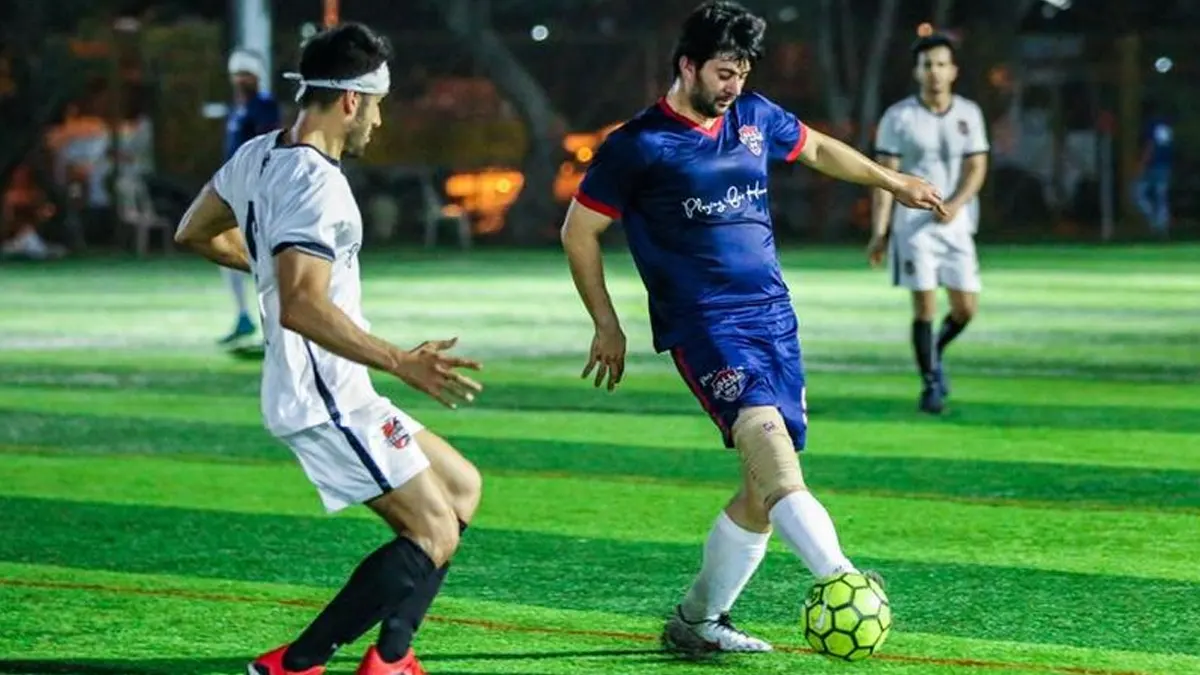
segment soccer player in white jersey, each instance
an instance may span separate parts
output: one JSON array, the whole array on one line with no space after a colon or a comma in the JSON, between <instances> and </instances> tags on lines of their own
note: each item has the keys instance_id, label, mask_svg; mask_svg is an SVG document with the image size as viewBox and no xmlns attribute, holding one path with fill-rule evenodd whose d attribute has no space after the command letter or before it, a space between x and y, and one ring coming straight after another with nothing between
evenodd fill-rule
<instances>
[{"instance_id":1,"label":"soccer player in white jersey","mask_svg":"<svg viewBox=\"0 0 1200 675\"><path fill-rule=\"evenodd\" d=\"M987 175L989 146L983 115L977 104L952 92L958 72L953 44L946 36L934 35L920 39L913 45L915 79L920 83L920 92L887 108L878 127L875 145L880 164L925 178L947 195L944 212L921 211L894 204L893 194L875 189L873 196L872 235L867 254L872 265L879 265L886 254L890 261L893 284L911 290L913 306L912 343L922 382L919 409L930 414L941 414L949 390L942 358L948 345L961 333L976 314L981 283L974 238L978 223L978 195ZM936 288L945 287L951 305L934 340L933 323L937 309Z\"/></svg>"},{"instance_id":2,"label":"soccer player in white jersey","mask_svg":"<svg viewBox=\"0 0 1200 675\"><path fill-rule=\"evenodd\" d=\"M391 374L449 406L472 400L482 386L455 369L480 367L476 362L447 353L456 340L430 341L406 351L370 334L362 310L358 254L362 240L362 219L340 164L340 156L361 153L381 120L379 103L389 90L390 43L361 24L346 24L314 36L301 50L298 101L303 110L290 130L260 136L243 145L203 189L184 218L175 237L220 265L253 273L266 338L261 405L267 428L293 451L329 512L362 502L382 518L397 536L364 558L339 593L294 641L263 655L247 666L249 675L320 675L338 647L353 642L377 623L383 623L379 638L362 659L357 675L419 675L424 673L409 644L440 586L461 533L479 503L481 481L478 471L449 445L375 392L368 375L368 367Z\"/></svg>"}]
</instances>

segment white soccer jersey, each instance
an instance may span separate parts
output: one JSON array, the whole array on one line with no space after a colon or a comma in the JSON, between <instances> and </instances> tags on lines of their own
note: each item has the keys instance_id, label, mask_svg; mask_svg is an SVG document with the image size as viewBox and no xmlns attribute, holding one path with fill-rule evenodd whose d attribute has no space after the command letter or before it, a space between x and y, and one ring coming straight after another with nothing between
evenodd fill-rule
<instances>
[{"instance_id":1,"label":"white soccer jersey","mask_svg":"<svg viewBox=\"0 0 1200 675\"><path fill-rule=\"evenodd\" d=\"M362 219L354 197L338 162L309 145L273 147L257 167L246 162L245 173L235 179L252 186L244 227L258 296L265 342L261 398L265 426L278 437L330 422L339 425L343 416L378 401L366 367L333 354L281 326L275 256L291 247L333 262L328 298L363 330L370 330L361 308L361 284L358 254L362 241Z\"/></svg>"},{"instance_id":2,"label":"white soccer jersey","mask_svg":"<svg viewBox=\"0 0 1200 675\"><path fill-rule=\"evenodd\" d=\"M988 152L990 148L982 111L975 102L954 94L950 109L940 115L924 106L917 96L912 96L894 104L884 113L877 130L875 145L877 153L900 158L900 170L926 179L940 190L947 200L957 187L962 174L963 160L969 156ZM931 212L909 209L896 203L891 227L904 230L933 223ZM978 220L978 202L977 198L963 208L955 222L947 226L964 233L974 233Z\"/></svg>"},{"instance_id":3,"label":"white soccer jersey","mask_svg":"<svg viewBox=\"0 0 1200 675\"><path fill-rule=\"evenodd\" d=\"M283 130L276 130L255 137L242 144L234 154L214 175L211 181L213 189L233 210L240 229L245 229L248 204L251 198L251 192L263 167L265 159L272 148L279 143Z\"/></svg>"}]
</instances>

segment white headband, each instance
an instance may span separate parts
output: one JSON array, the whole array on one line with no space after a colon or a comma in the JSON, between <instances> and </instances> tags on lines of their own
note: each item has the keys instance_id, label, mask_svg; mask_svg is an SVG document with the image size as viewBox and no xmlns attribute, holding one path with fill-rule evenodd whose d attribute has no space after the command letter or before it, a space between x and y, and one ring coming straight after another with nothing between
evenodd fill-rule
<instances>
[{"instance_id":1,"label":"white headband","mask_svg":"<svg viewBox=\"0 0 1200 675\"><path fill-rule=\"evenodd\" d=\"M300 73L290 72L283 75L287 79L300 81L300 85L296 94L296 102L300 101L308 87L345 90L374 95L386 95L390 90L390 74L388 66L385 61L375 70L355 78L342 80L328 79L305 80Z\"/></svg>"}]
</instances>

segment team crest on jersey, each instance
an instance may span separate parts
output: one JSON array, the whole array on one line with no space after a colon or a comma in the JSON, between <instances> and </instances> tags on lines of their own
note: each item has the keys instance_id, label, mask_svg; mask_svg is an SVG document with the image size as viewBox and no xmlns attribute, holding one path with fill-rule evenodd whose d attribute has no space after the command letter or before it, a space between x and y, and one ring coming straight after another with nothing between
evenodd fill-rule
<instances>
[{"instance_id":1,"label":"team crest on jersey","mask_svg":"<svg viewBox=\"0 0 1200 675\"><path fill-rule=\"evenodd\" d=\"M968 122L965 120L958 120L958 129L962 135L968 135L970 130Z\"/></svg>"},{"instance_id":2,"label":"team crest on jersey","mask_svg":"<svg viewBox=\"0 0 1200 675\"><path fill-rule=\"evenodd\" d=\"M382 429L385 438L389 444L398 449L404 449L409 443L412 437L405 428L399 418L394 417L383 424Z\"/></svg>"},{"instance_id":3,"label":"team crest on jersey","mask_svg":"<svg viewBox=\"0 0 1200 675\"><path fill-rule=\"evenodd\" d=\"M756 156L761 156L763 149L763 143L764 139L763 135L757 127L753 125L743 125L738 130L739 139L741 143L745 145L750 152Z\"/></svg>"},{"instance_id":4,"label":"team crest on jersey","mask_svg":"<svg viewBox=\"0 0 1200 675\"><path fill-rule=\"evenodd\" d=\"M728 402L733 402L739 399L745 387L745 376L743 368L736 368L728 366L707 374L700 378L700 384L708 388L716 399Z\"/></svg>"}]
</instances>

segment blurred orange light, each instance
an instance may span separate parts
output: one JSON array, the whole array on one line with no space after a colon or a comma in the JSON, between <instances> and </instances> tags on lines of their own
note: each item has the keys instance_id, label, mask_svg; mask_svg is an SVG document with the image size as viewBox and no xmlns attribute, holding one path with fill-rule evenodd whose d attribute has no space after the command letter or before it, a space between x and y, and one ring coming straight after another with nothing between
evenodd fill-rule
<instances>
[{"instance_id":1,"label":"blurred orange light","mask_svg":"<svg viewBox=\"0 0 1200 675\"><path fill-rule=\"evenodd\" d=\"M917 35L920 37L927 37L933 34L934 30L932 24L928 22L922 22L917 28Z\"/></svg>"},{"instance_id":2,"label":"blurred orange light","mask_svg":"<svg viewBox=\"0 0 1200 675\"><path fill-rule=\"evenodd\" d=\"M988 78L991 85L997 88L1008 88L1012 86L1012 80L1011 73L1007 67L1002 64L991 69L988 73Z\"/></svg>"}]
</instances>

